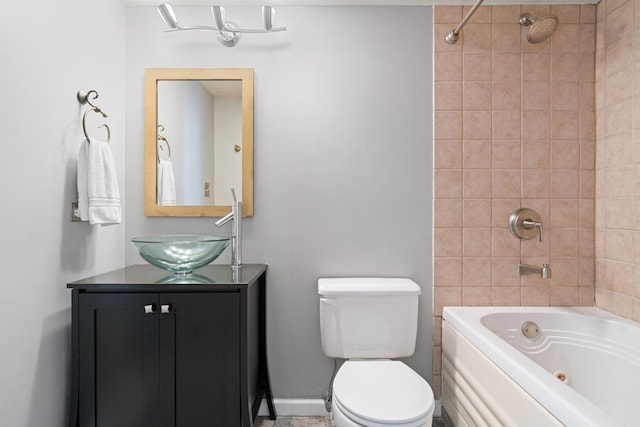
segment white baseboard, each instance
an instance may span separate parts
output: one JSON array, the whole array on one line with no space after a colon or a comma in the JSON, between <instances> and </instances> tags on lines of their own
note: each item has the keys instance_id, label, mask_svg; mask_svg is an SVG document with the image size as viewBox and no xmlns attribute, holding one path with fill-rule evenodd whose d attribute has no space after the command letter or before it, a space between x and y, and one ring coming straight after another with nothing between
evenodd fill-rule
<instances>
[{"instance_id":1,"label":"white baseboard","mask_svg":"<svg viewBox=\"0 0 640 427\"><path fill-rule=\"evenodd\" d=\"M441 401L438 399L435 400L434 414L433 416L437 418L440 418L442 415L442 410Z\"/></svg>"},{"instance_id":2,"label":"white baseboard","mask_svg":"<svg viewBox=\"0 0 640 427\"><path fill-rule=\"evenodd\" d=\"M278 416L326 416L329 414L325 409L325 403L323 399L316 399L274 398L274 405ZM258 415L261 416L268 416L269 414L267 405L265 400L263 400L260 407ZM435 401L434 417L441 417L441 403L439 399Z\"/></svg>"},{"instance_id":3,"label":"white baseboard","mask_svg":"<svg viewBox=\"0 0 640 427\"><path fill-rule=\"evenodd\" d=\"M287 398L274 398L273 402L278 416L326 416L329 414L325 409L325 403L323 399L309 399ZM269 415L268 408L265 400L263 400L258 413L259 416L265 416Z\"/></svg>"}]
</instances>

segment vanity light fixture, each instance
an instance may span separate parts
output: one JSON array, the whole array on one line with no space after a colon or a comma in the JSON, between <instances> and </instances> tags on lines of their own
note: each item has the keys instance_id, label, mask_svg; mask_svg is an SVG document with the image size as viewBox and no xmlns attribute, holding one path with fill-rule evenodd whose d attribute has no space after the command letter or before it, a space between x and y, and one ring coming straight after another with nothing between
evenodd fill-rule
<instances>
[{"instance_id":1,"label":"vanity light fixture","mask_svg":"<svg viewBox=\"0 0 640 427\"><path fill-rule=\"evenodd\" d=\"M225 11L223 7L216 5L211 7L212 16L215 26L183 26L179 25L174 11L170 4L166 3L158 6L157 10L168 28L164 32L171 32L187 30L208 30L217 32L216 36L219 42L227 47L232 47L236 45L240 38L240 33L256 33L254 34L285 31L287 27L273 27L273 23L275 16L275 10L270 6L262 6L262 13L263 29L246 29L240 28L234 23L225 20Z\"/></svg>"}]
</instances>

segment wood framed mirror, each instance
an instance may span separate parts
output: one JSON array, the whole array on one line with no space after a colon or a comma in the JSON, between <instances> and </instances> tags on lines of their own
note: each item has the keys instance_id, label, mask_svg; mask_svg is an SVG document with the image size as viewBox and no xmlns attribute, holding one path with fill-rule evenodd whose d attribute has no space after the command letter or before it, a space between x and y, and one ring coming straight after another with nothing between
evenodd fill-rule
<instances>
[{"instance_id":1,"label":"wood framed mirror","mask_svg":"<svg viewBox=\"0 0 640 427\"><path fill-rule=\"evenodd\" d=\"M253 69L238 68L214 69L186 68L182 69L164 68L151 68L145 70L144 132L145 216L208 217L221 217L230 212L232 199L231 188L235 189L236 196L242 201L242 216L253 216L253 109L254 75Z\"/></svg>"}]
</instances>

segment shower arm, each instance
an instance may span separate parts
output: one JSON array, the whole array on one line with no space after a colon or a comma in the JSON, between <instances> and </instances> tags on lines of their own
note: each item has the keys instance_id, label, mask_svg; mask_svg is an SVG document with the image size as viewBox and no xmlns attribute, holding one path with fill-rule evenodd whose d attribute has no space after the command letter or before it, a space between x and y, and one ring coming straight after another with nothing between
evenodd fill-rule
<instances>
[{"instance_id":1,"label":"shower arm","mask_svg":"<svg viewBox=\"0 0 640 427\"><path fill-rule=\"evenodd\" d=\"M446 42L450 44L454 44L457 42L458 38L460 32L464 26L483 2L485 0L477 0L475 4L471 8L460 23L445 37Z\"/></svg>"}]
</instances>

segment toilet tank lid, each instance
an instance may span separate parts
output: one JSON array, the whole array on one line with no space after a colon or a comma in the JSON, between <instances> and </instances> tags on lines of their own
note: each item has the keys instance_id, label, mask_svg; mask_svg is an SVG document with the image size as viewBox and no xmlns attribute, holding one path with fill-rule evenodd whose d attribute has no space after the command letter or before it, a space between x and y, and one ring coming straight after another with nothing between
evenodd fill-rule
<instances>
[{"instance_id":1,"label":"toilet tank lid","mask_svg":"<svg viewBox=\"0 0 640 427\"><path fill-rule=\"evenodd\" d=\"M382 278L378 277L374 278L366 277L353 277L349 278L322 278L318 279L318 294L324 296L330 296L361 295L365 294L372 295L419 295L421 292L419 285L412 280L407 278Z\"/></svg>"}]
</instances>

